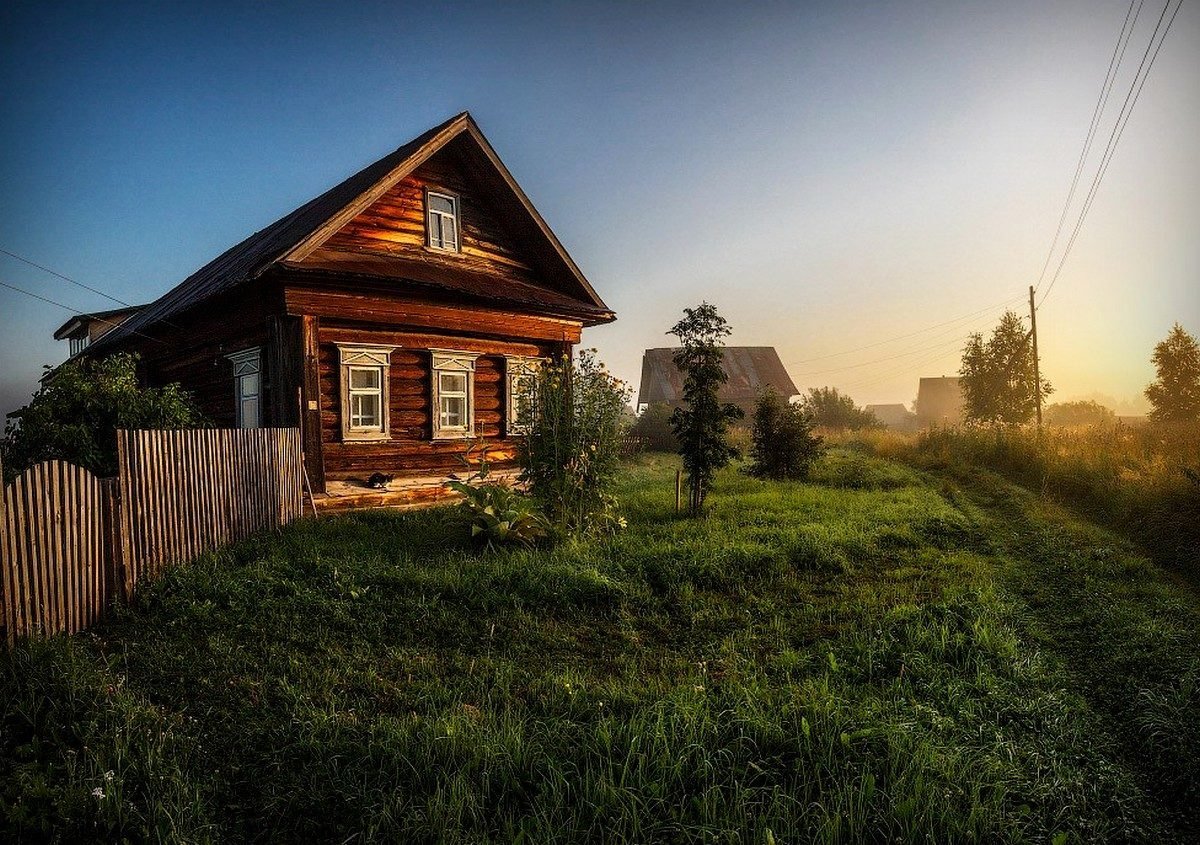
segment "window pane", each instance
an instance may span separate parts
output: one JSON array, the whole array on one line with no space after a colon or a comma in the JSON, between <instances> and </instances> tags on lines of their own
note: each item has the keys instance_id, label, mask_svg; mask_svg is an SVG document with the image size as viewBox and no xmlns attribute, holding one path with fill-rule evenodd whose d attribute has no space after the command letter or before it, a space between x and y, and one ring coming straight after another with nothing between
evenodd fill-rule
<instances>
[{"instance_id":1,"label":"window pane","mask_svg":"<svg viewBox=\"0 0 1200 845\"><path fill-rule=\"evenodd\" d=\"M372 427L377 428L381 427L380 418L380 395L373 393L366 393L362 394L354 394L350 396L351 411L350 422L352 427Z\"/></svg>"},{"instance_id":2,"label":"window pane","mask_svg":"<svg viewBox=\"0 0 1200 845\"><path fill-rule=\"evenodd\" d=\"M380 385L380 369L376 368L351 368L349 373L350 377L350 387L353 389L378 389Z\"/></svg>"},{"instance_id":3,"label":"window pane","mask_svg":"<svg viewBox=\"0 0 1200 845\"><path fill-rule=\"evenodd\" d=\"M429 234L429 241L431 246L435 247L439 247L443 246L441 232L441 217L431 211L428 216L428 221L427 225Z\"/></svg>"},{"instance_id":4,"label":"window pane","mask_svg":"<svg viewBox=\"0 0 1200 845\"><path fill-rule=\"evenodd\" d=\"M252 374L244 375L239 378L240 395L243 397L253 397L258 395L259 391L259 376L256 372Z\"/></svg>"},{"instance_id":5,"label":"window pane","mask_svg":"<svg viewBox=\"0 0 1200 845\"><path fill-rule=\"evenodd\" d=\"M449 198L431 193L428 198L430 210L441 212L445 214L454 214L454 203Z\"/></svg>"},{"instance_id":6,"label":"window pane","mask_svg":"<svg viewBox=\"0 0 1200 845\"><path fill-rule=\"evenodd\" d=\"M248 429L259 428L258 405L258 398L250 398L248 399L243 399L240 406L241 414L240 424L241 428Z\"/></svg>"},{"instance_id":7,"label":"window pane","mask_svg":"<svg viewBox=\"0 0 1200 845\"><path fill-rule=\"evenodd\" d=\"M466 375L462 373L443 372L439 374L440 382L440 391L444 394L452 393L465 394L467 388Z\"/></svg>"},{"instance_id":8,"label":"window pane","mask_svg":"<svg viewBox=\"0 0 1200 845\"><path fill-rule=\"evenodd\" d=\"M466 427L466 402L465 397L457 396L442 396L441 401L441 427Z\"/></svg>"},{"instance_id":9,"label":"window pane","mask_svg":"<svg viewBox=\"0 0 1200 845\"><path fill-rule=\"evenodd\" d=\"M450 249L457 249L457 231L456 220L452 217L447 217L443 219L443 247Z\"/></svg>"}]
</instances>

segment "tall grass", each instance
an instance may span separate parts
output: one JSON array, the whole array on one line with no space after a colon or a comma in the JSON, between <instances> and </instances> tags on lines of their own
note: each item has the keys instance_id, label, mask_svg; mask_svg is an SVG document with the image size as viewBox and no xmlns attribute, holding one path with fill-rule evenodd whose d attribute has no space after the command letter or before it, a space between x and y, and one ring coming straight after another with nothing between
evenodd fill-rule
<instances>
[{"instance_id":1,"label":"tall grass","mask_svg":"<svg viewBox=\"0 0 1200 845\"><path fill-rule=\"evenodd\" d=\"M1115 537L1059 517L1030 523L1027 547L1010 542L1011 525L1033 505L1000 489L997 502L968 502L952 485L901 464L838 449L814 468L811 483L771 483L725 471L702 522L673 515L674 460L647 455L620 478L631 527L617 537L547 550L478 551L453 538L466 536L455 509L308 520L170 572L117 617L90 634L24 646L0 661L0 837L21 841L822 842L970 841L1021 842L1173 841L1200 830L1187 784L1200 756L1193 720L1200 614ZM1050 530L1089 565L1088 593L1074 596L1083 616L1068 630L1043 631L1034 605L1007 587L1008 572L1057 596L1066 592L1041 560ZM1070 636L1099 641L1116 655L1134 640L1142 675L1119 663L1130 685L1099 697L1089 676L1096 659L1058 648ZM1146 770L1123 739L1138 736L1156 762ZM1126 712L1108 707L1118 697L1138 704Z\"/></svg>"},{"instance_id":2,"label":"tall grass","mask_svg":"<svg viewBox=\"0 0 1200 845\"><path fill-rule=\"evenodd\" d=\"M1070 506L1089 519L1114 528L1141 543L1160 560L1200 575L1200 425L1131 427L1119 424L1066 428L961 427L936 428L914 435L874 432L857 433L852 439L877 454L968 478L979 466L994 471L1021 485Z\"/></svg>"}]
</instances>

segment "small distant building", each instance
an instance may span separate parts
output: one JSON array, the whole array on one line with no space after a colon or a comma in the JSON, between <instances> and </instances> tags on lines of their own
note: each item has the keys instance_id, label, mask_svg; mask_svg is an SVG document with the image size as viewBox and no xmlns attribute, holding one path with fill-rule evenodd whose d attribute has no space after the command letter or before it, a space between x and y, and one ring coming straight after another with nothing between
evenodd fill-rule
<instances>
[{"instance_id":1,"label":"small distant building","mask_svg":"<svg viewBox=\"0 0 1200 845\"><path fill-rule=\"evenodd\" d=\"M964 403L959 377L942 377L920 378L915 410L918 426L923 428L935 425L943 426L960 424L963 420Z\"/></svg>"},{"instance_id":2,"label":"small distant building","mask_svg":"<svg viewBox=\"0 0 1200 845\"><path fill-rule=\"evenodd\" d=\"M864 409L875 415L888 429L903 432L915 431L918 427L916 414L908 410L904 404L900 403L892 404L867 404Z\"/></svg>"},{"instance_id":3,"label":"small distant building","mask_svg":"<svg viewBox=\"0 0 1200 845\"><path fill-rule=\"evenodd\" d=\"M129 306L100 312L74 315L54 332L55 340L68 340L70 356L76 355L113 329L120 325L141 309L142 306Z\"/></svg>"},{"instance_id":4,"label":"small distant building","mask_svg":"<svg viewBox=\"0 0 1200 845\"><path fill-rule=\"evenodd\" d=\"M719 392L719 401L737 405L749 416L753 410L758 397L765 388L771 387L787 401L791 401L799 392L783 365L774 347L724 347L722 365L729 379ZM673 360L674 348L655 348L645 350L638 399L639 410L650 404L662 403L676 408L683 405L683 378Z\"/></svg>"}]
</instances>

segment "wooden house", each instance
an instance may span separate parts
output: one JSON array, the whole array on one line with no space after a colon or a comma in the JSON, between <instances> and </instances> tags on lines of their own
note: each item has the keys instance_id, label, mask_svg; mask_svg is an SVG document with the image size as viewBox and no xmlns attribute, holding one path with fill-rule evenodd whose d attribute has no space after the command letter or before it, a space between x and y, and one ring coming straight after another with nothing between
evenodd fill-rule
<instances>
[{"instance_id":1,"label":"wooden house","mask_svg":"<svg viewBox=\"0 0 1200 845\"><path fill-rule=\"evenodd\" d=\"M177 382L193 393L204 412L219 426L301 426L307 475L326 507L416 503L444 495L443 479L464 468L463 456L487 454L497 469L514 466L516 385L542 361L570 354L583 329L615 318L488 143L471 116L465 112L423 134L223 253L172 289L93 342L83 354L100 355L126 349L140 353L147 385ZM369 490L364 481L375 473L396 476L385 491Z\"/></svg>"},{"instance_id":2,"label":"wooden house","mask_svg":"<svg viewBox=\"0 0 1200 845\"><path fill-rule=\"evenodd\" d=\"M919 387L914 409L917 417L918 426L922 428L933 426L947 426L956 425L962 422L964 404L959 377L923 377L919 379Z\"/></svg>"},{"instance_id":3,"label":"wooden house","mask_svg":"<svg viewBox=\"0 0 1200 845\"><path fill-rule=\"evenodd\" d=\"M766 388L772 388L788 402L800 394L773 347L725 347L722 351L722 367L728 379L719 390L718 397L721 402L735 404L750 418L758 397ZM645 350L638 396L638 410L652 404L665 404L673 408L683 405L683 378L673 359L675 348L654 348Z\"/></svg>"}]
</instances>

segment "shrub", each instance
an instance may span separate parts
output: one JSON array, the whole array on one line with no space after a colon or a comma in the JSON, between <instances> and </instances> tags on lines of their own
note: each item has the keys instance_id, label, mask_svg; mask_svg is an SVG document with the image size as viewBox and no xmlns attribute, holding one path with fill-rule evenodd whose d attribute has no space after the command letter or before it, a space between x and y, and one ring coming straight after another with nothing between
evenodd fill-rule
<instances>
[{"instance_id":1,"label":"shrub","mask_svg":"<svg viewBox=\"0 0 1200 845\"><path fill-rule=\"evenodd\" d=\"M505 484L486 481L486 470L481 470L480 474L466 481L452 480L446 485L464 496L463 506L471 518L471 538L488 546L510 544L531 547L539 540L547 536L547 520L537 512L532 501Z\"/></svg>"},{"instance_id":2,"label":"shrub","mask_svg":"<svg viewBox=\"0 0 1200 845\"><path fill-rule=\"evenodd\" d=\"M813 433L813 419L802 407L788 403L773 389L768 388L760 396L757 402L753 419L750 473L758 477L781 480L805 478L814 463L823 453L822 438Z\"/></svg>"},{"instance_id":3,"label":"shrub","mask_svg":"<svg viewBox=\"0 0 1200 845\"><path fill-rule=\"evenodd\" d=\"M809 388L802 402L812 419L815 426L836 430L857 430L880 429L884 427L883 423L871 412L856 405L850 396L841 394L835 387Z\"/></svg>"},{"instance_id":4,"label":"shrub","mask_svg":"<svg viewBox=\"0 0 1200 845\"><path fill-rule=\"evenodd\" d=\"M639 439L644 450L651 451L675 452L678 448L678 443L671 425L671 407L664 403L651 403L637 417L630 430L630 435Z\"/></svg>"},{"instance_id":5,"label":"shrub","mask_svg":"<svg viewBox=\"0 0 1200 845\"><path fill-rule=\"evenodd\" d=\"M77 464L100 476L111 476L117 472L116 429L174 429L208 425L189 394L176 383L158 389L139 386L136 354L119 353L97 360L87 358L69 361L55 369L48 367L42 385L28 405L10 415L2 445L5 472L11 477L42 461L58 459Z\"/></svg>"},{"instance_id":6,"label":"shrub","mask_svg":"<svg viewBox=\"0 0 1200 845\"><path fill-rule=\"evenodd\" d=\"M521 407L523 480L529 484L530 492L544 511L552 531L560 537L611 532L623 526L612 491L619 466L624 429L624 409L630 397L629 389L599 362L593 350L582 350L575 365L567 358L545 366L533 381Z\"/></svg>"},{"instance_id":7,"label":"shrub","mask_svg":"<svg viewBox=\"0 0 1200 845\"><path fill-rule=\"evenodd\" d=\"M1050 404L1045 410L1045 422L1050 425L1056 425L1066 427L1089 425L1110 424L1116 422L1116 416L1112 410L1091 399Z\"/></svg>"}]
</instances>

